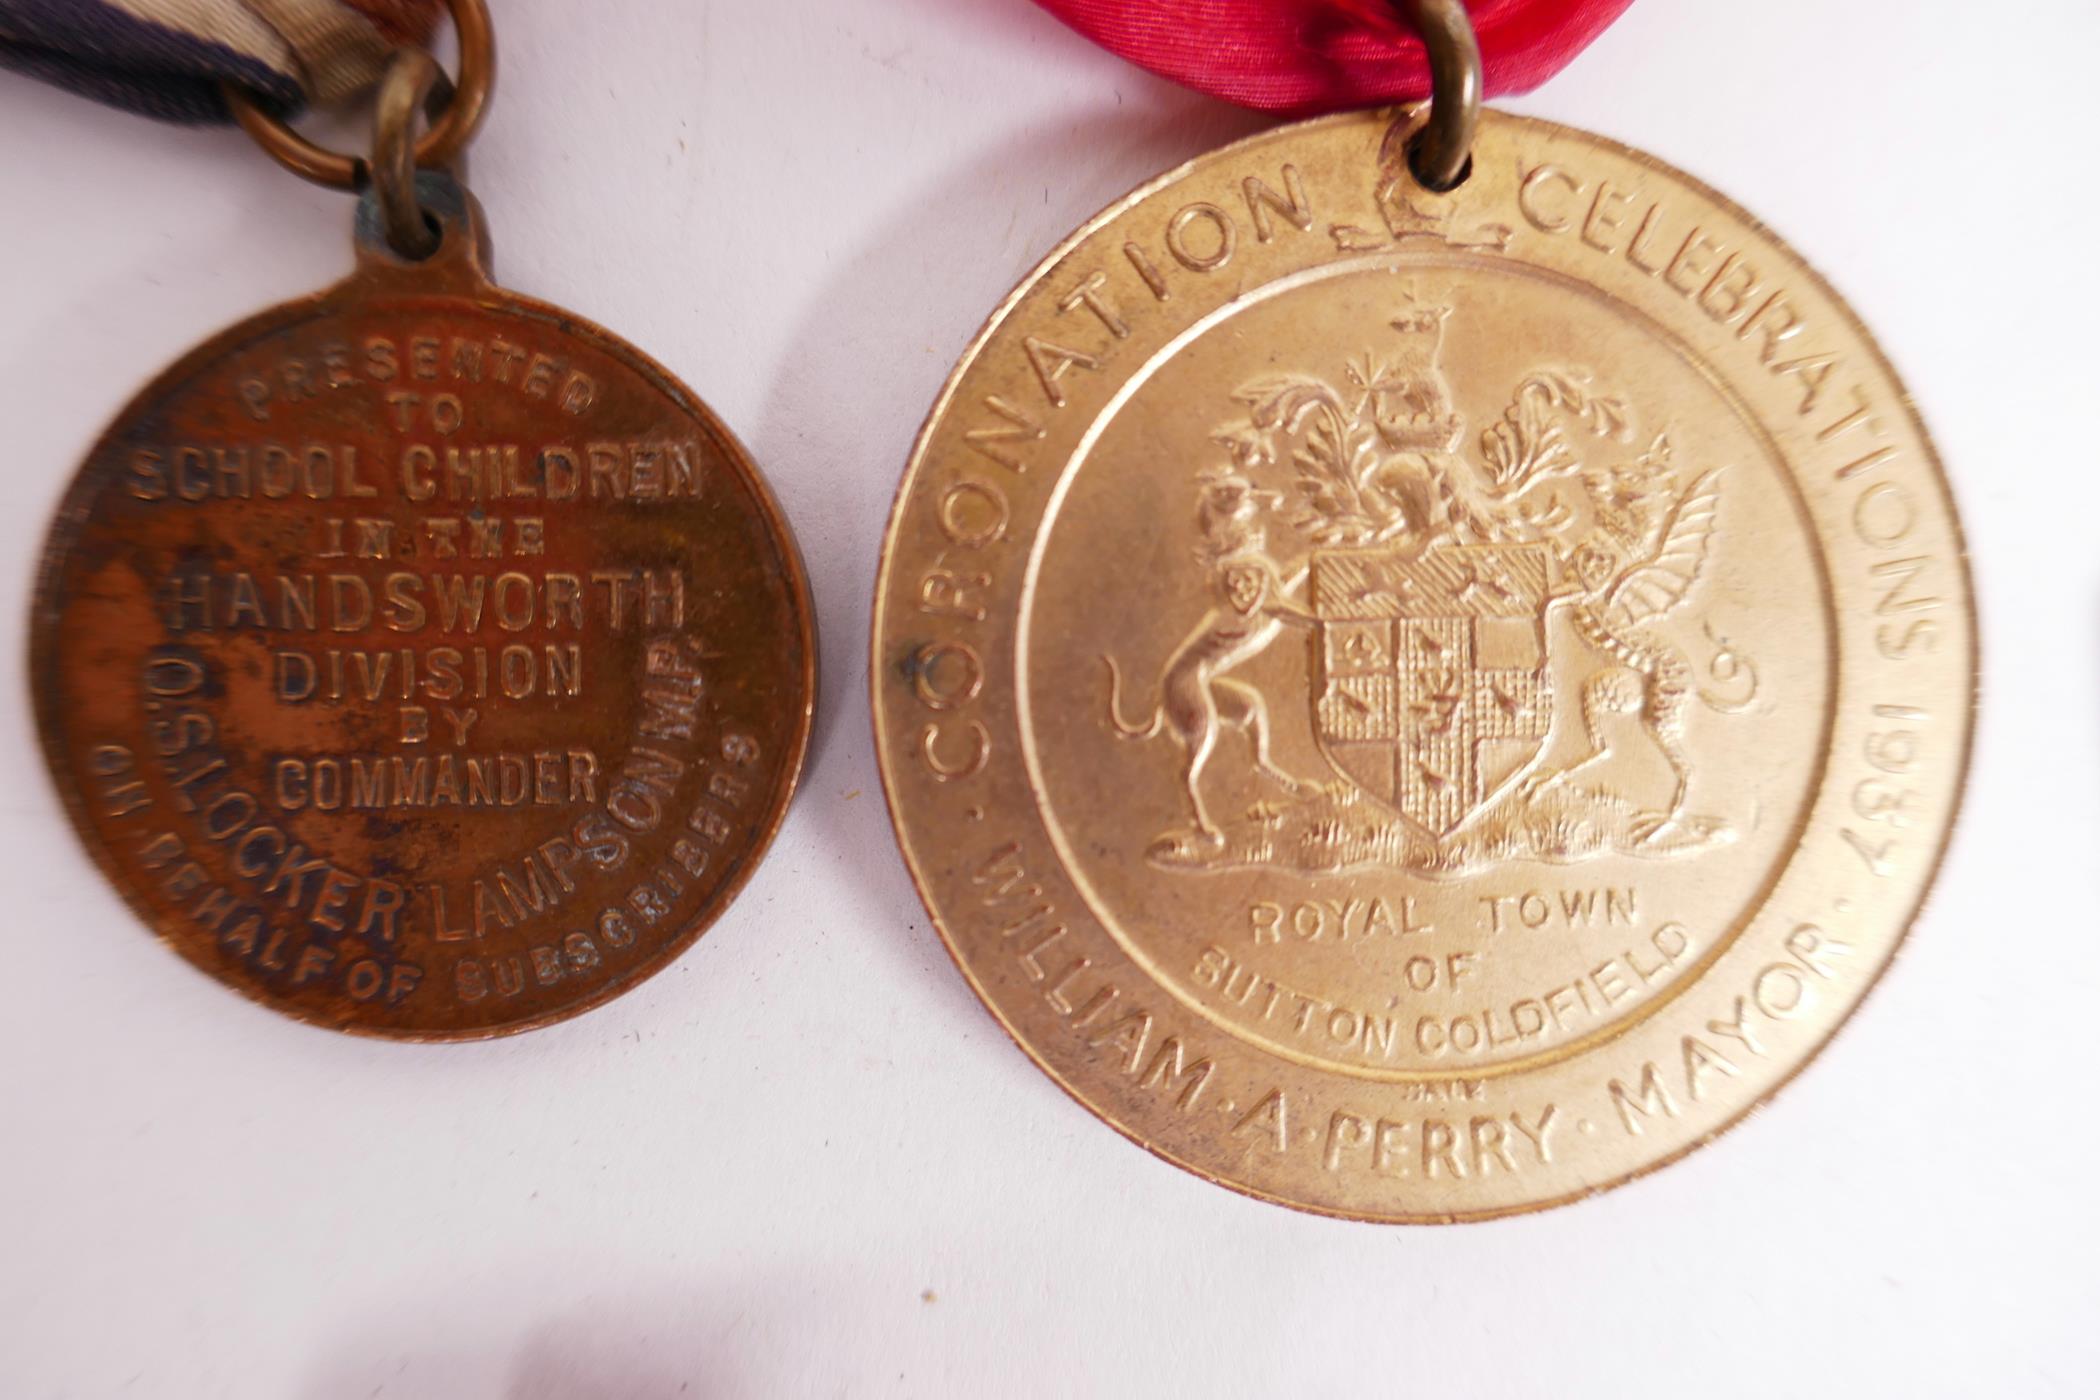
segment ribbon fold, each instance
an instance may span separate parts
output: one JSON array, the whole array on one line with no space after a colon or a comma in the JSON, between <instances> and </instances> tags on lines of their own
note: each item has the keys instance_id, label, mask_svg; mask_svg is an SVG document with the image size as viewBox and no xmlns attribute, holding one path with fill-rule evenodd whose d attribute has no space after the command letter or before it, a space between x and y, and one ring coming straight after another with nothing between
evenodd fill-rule
<instances>
[{"instance_id":1,"label":"ribbon fold","mask_svg":"<svg viewBox=\"0 0 2100 1400\"><path fill-rule=\"evenodd\" d=\"M1430 94L1427 54L1392 0L1036 0L1040 5L1082 35L1154 74L1241 106L1296 116L1423 99ZM1632 0L1468 0L1467 7L1479 37L1487 95L1528 91L1560 70L1625 10Z\"/></svg>"}]
</instances>

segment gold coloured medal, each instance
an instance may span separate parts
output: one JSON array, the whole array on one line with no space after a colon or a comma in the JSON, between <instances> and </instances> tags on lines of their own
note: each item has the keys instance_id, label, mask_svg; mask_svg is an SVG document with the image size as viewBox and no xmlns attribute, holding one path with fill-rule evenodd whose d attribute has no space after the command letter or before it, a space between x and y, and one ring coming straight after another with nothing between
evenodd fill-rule
<instances>
[{"instance_id":1,"label":"gold coloured medal","mask_svg":"<svg viewBox=\"0 0 2100 1400\"><path fill-rule=\"evenodd\" d=\"M874 613L872 703L885 788L906 862L961 971L1026 1053L1093 1112L1156 1154L1235 1190L1331 1215L1390 1221L1474 1220L1574 1200L1669 1162L1743 1118L1813 1057L1889 965L1940 859L1965 775L1974 688L1974 627L1960 528L1932 445L1888 363L1836 292L1754 218L1695 180L1618 144L1538 120L1467 112L1439 94L1443 130L1421 109L1347 114L1280 128L1192 161L1101 212L1029 276L965 353L917 444L887 532Z\"/></svg>"}]
</instances>

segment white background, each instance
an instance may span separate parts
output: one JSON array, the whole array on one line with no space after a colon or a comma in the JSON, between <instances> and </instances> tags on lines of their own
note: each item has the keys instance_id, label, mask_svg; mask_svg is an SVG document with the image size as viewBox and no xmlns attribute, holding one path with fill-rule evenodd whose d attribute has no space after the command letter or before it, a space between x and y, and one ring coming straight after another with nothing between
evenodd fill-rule
<instances>
[{"instance_id":1,"label":"white background","mask_svg":"<svg viewBox=\"0 0 2100 1400\"><path fill-rule=\"evenodd\" d=\"M922 412L985 313L1073 225L1138 181L1260 123L1122 66L1017 0L628 0L611 5L499 3L502 82L471 166L507 283L600 320L673 366L743 434L797 524L822 612L824 688L812 763L779 843L733 911L675 967L599 1012L507 1042L444 1048L375 1044L304 1028L238 1000L153 943L88 866L35 753L19 635L46 513L99 428L148 375L220 326L344 271L350 203L279 173L236 134L167 129L13 79L0 79L0 434L10 506L0 518L0 741L8 758L0 830L0 1396L235 1396L282 1400L893 1394L1807 1395L2093 1394L2100 1371L2095 1044L2100 678L2099 250L2089 78L2100 14L2087 0L2027 4L1646 0L1544 92L1506 104L1620 137L1707 179L1771 222L1846 292L1905 374L1944 453L1970 531L1984 625L1985 704L1969 804L1937 893L1898 965L1825 1058L1750 1123L1669 1170L1577 1207L1484 1226L1398 1229L1315 1220L1208 1186L1123 1142L1036 1073L973 999L929 928L889 839L866 723L865 615L884 514Z\"/></svg>"}]
</instances>

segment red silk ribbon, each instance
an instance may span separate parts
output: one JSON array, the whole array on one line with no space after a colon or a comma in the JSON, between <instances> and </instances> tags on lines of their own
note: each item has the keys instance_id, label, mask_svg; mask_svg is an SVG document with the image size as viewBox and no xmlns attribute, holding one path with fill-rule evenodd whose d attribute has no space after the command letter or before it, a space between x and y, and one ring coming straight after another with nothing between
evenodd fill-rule
<instances>
[{"instance_id":1,"label":"red silk ribbon","mask_svg":"<svg viewBox=\"0 0 2100 1400\"><path fill-rule=\"evenodd\" d=\"M1300 116L1428 97L1429 67L1424 48L1392 0L1036 0L1041 6L1083 35L1150 72L1239 105ZM1479 37L1487 95L1527 91L1560 70L1626 9L1632 0L1468 0L1467 7Z\"/></svg>"}]
</instances>

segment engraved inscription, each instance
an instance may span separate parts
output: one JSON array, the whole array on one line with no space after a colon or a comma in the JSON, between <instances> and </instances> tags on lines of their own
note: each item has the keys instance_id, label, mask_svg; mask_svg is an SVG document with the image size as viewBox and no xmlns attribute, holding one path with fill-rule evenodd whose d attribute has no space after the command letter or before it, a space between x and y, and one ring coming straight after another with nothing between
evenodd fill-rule
<instances>
[{"instance_id":1,"label":"engraved inscription","mask_svg":"<svg viewBox=\"0 0 2100 1400\"><path fill-rule=\"evenodd\" d=\"M1006 844L989 853L970 877L978 890L984 924L1038 990L1039 999L1079 1043L1114 1066L1140 1089L1167 1097L1182 1112L1196 1109L1214 1068L1211 1058L1196 1055L1180 1036L1156 1026L1153 1012L1115 981L1093 972L1091 958L1063 947L1071 934L1039 882L1032 880L1018 844Z\"/></svg>"},{"instance_id":2,"label":"engraved inscription","mask_svg":"<svg viewBox=\"0 0 2100 1400\"><path fill-rule=\"evenodd\" d=\"M662 373L596 329L502 294L386 263L318 297L261 316L202 348L129 408L92 455L56 528L36 620L39 717L61 786L78 792L74 813L136 904L184 957L273 1006L330 1026L419 1038L520 1030L587 1006L657 968L713 916L776 826L807 735L809 636L799 563L742 451Z\"/></svg>"}]
</instances>

